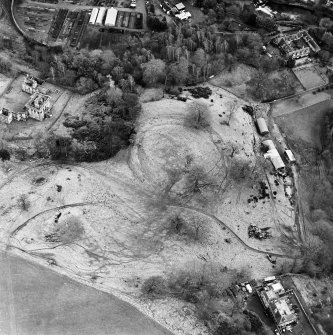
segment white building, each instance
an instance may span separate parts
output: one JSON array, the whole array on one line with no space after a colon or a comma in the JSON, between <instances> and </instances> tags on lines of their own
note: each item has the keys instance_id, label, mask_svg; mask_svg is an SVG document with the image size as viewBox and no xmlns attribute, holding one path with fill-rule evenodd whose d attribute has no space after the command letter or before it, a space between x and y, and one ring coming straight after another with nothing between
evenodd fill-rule
<instances>
[{"instance_id":1,"label":"white building","mask_svg":"<svg viewBox=\"0 0 333 335\"><path fill-rule=\"evenodd\" d=\"M261 117L257 119L257 123L260 134L261 135L265 135L269 133L269 132L265 119Z\"/></svg>"},{"instance_id":2,"label":"white building","mask_svg":"<svg viewBox=\"0 0 333 335\"><path fill-rule=\"evenodd\" d=\"M285 165L281 157L272 140L265 140L261 143L267 148L267 152L264 155L265 159L270 159L273 165L276 170L283 170L285 167Z\"/></svg>"},{"instance_id":3,"label":"white building","mask_svg":"<svg viewBox=\"0 0 333 335\"><path fill-rule=\"evenodd\" d=\"M118 10L112 7L113 8L108 9L105 21L105 25L108 26L114 27L115 26L118 12Z\"/></svg>"},{"instance_id":4,"label":"white building","mask_svg":"<svg viewBox=\"0 0 333 335\"><path fill-rule=\"evenodd\" d=\"M98 8L97 9L96 7L92 9L92 14L91 12L89 23L91 24L95 24L97 18L98 12L99 11Z\"/></svg>"},{"instance_id":5,"label":"white building","mask_svg":"<svg viewBox=\"0 0 333 335\"><path fill-rule=\"evenodd\" d=\"M182 2L175 5L175 6L179 12L184 11L185 11L185 6Z\"/></svg>"},{"instance_id":6,"label":"white building","mask_svg":"<svg viewBox=\"0 0 333 335\"><path fill-rule=\"evenodd\" d=\"M101 25L103 24L103 20L106 12L106 8L104 7L100 7L99 10L95 24Z\"/></svg>"},{"instance_id":7,"label":"white building","mask_svg":"<svg viewBox=\"0 0 333 335\"><path fill-rule=\"evenodd\" d=\"M294 155L291 150L287 149L286 149L284 153L285 154L285 158L291 163L295 163L296 161L295 157L294 156Z\"/></svg>"},{"instance_id":8,"label":"white building","mask_svg":"<svg viewBox=\"0 0 333 335\"><path fill-rule=\"evenodd\" d=\"M175 15L176 17L182 21L183 21L187 20L191 18L191 13L189 12L182 12L180 13Z\"/></svg>"}]
</instances>

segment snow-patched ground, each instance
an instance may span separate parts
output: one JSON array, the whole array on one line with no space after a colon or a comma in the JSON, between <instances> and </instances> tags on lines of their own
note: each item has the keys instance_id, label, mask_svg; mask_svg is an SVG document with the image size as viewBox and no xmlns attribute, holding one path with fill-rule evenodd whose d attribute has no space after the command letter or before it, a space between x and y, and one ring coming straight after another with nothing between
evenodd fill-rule
<instances>
[{"instance_id":1,"label":"snow-patched ground","mask_svg":"<svg viewBox=\"0 0 333 335\"><path fill-rule=\"evenodd\" d=\"M13 178L0 188L1 205L0 210L1 219L0 232L1 242L6 243L9 239L13 251L85 283L115 294L129 301L177 334L204 334L207 330L187 311L188 305L172 299L149 302L140 298L140 288L143 281L153 275L166 275L183 269L198 268L214 263L233 269L249 268L255 278L270 275L274 270L266 255L249 249L226 227L218 219L222 221L248 244L260 250L283 253L279 218L283 217L283 224L293 226L293 217L289 215L289 202L283 195L283 190L277 187L278 196L275 202L271 199L259 203L255 206L247 201L249 195L256 191L250 181L242 186L228 179L233 161L248 163L250 176L256 165L258 152L256 146L260 143L251 119L241 108L243 102L223 90L212 87L213 95L207 100L202 100L208 105L212 119L211 128L207 130L195 130L184 127L184 118L192 101L183 102L170 99L145 103L138 123L136 140L134 145L111 160L98 163L74 165L31 164L25 169L21 167L7 173ZM189 156L191 156L191 165L200 167L222 186L210 195L208 204L195 208L196 203L164 202L160 196L170 182L170 173L184 171ZM168 230L169 216L179 213L189 224L199 221L201 225L199 242L170 234ZM247 226L255 221L260 225L273 227L273 239L263 242L247 239ZM21 194L26 194L31 205L27 211L18 208L17 201ZM53 243L46 239L52 234L61 237ZM231 109L234 111L229 125L225 124ZM54 219L61 212L58 222ZM57 265L49 265L52 259Z\"/></svg>"}]
</instances>

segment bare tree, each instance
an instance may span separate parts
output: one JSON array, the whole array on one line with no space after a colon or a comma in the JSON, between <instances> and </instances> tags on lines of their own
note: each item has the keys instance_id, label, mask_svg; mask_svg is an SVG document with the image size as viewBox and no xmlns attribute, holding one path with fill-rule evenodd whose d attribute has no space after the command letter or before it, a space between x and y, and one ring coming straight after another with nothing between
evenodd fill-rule
<instances>
[{"instance_id":1,"label":"bare tree","mask_svg":"<svg viewBox=\"0 0 333 335\"><path fill-rule=\"evenodd\" d=\"M184 193L186 195L201 194L201 196L204 192L204 191L215 187L216 186L217 186L213 178L202 169L204 168L198 167L193 167L188 173L185 178Z\"/></svg>"},{"instance_id":2,"label":"bare tree","mask_svg":"<svg viewBox=\"0 0 333 335\"><path fill-rule=\"evenodd\" d=\"M196 101L195 101L188 106L188 112L185 118L184 123L185 126L190 128L199 129L204 129L209 127L210 126L211 118L209 111L208 105L204 103Z\"/></svg>"},{"instance_id":3,"label":"bare tree","mask_svg":"<svg viewBox=\"0 0 333 335\"><path fill-rule=\"evenodd\" d=\"M178 214L170 218L170 224L169 228L171 233L175 233L177 234L181 233L185 223L182 217Z\"/></svg>"},{"instance_id":4,"label":"bare tree","mask_svg":"<svg viewBox=\"0 0 333 335\"><path fill-rule=\"evenodd\" d=\"M229 112L226 118L227 119L220 122L220 123L224 125L230 126L230 123L233 116L238 107L237 101L235 100L234 100L230 102L228 108Z\"/></svg>"},{"instance_id":5,"label":"bare tree","mask_svg":"<svg viewBox=\"0 0 333 335\"><path fill-rule=\"evenodd\" d=\"M25 211L28 211L31 205L31 204L27 196L28 195L23 194L21 195L20 195L17 201L17 204L19 208Z\"/></svg>"}]
</instances>

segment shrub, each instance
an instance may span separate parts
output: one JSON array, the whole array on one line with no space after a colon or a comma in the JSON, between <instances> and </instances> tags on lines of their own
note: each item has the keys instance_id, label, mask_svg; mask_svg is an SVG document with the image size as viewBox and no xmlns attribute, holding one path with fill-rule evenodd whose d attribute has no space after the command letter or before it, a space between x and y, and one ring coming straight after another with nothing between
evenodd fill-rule
<instances>
[{"instance_id":1,"label":"shrub","mask_svg":"<svg viewBox=\"0 0 333 335\"><path fill-rule=\"evenodd\" d=\"M31 205L31 204L27 196L28 195L23 194L21 195L20 195L17 201L17 204L20 209L26 211L28 211Z\"/></svg>"},{"instance_id":2,"label":"shrub","mask_svg":"<svg viewBox=\"0 0 333 335\"><path fill-rule=\"evenodd\" d=\"M27 158L27 153L25 149L21 147L22 148L18 148L15 152L17 157L20 161L25 161Z\"/></svg>"},{"instance_id":3,"label":"shrub","mask_svg":"<svg viewBox=\"0 0 333 335\"><path fill-rule=\"evenodd\" d=\"M59 223L56 227L54 233L47 236L47 240L50 242L60 242L64 244L68 244L78 240L81 239L84 233L84 229L82 223L78 218L74 216L71 216L60 222Z\"/></svg>"},{"instance_id":4,"label":"shrub","mask_svg":"<svg viewBox=\"0 0 333 335\"><path fill-rule=\"evenodd\" d=\"M141 288L142 293L150 298L156 298L166 293L166 284L164 279L160 276L153 276L147 279L146 279Z\"/></svg>"},{"instance_id":5,"label":"shrub","mask_svg":"<svg viewBox=\"0 0 333 335\"><path fill-rule=\"evenodd\" d=\"M10 160L10 154L8 150L4 149L0 149L0 157L2 161Z\"/></svg>"}]
</instances>

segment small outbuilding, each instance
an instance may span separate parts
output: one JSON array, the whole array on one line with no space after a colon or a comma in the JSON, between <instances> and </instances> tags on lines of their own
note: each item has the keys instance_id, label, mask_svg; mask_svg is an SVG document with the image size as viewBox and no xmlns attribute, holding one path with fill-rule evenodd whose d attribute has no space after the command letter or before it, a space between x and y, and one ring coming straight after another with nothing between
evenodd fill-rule
<instances>
[{"instance_id":1,"label":"small outbuilding","mask_svg":"<svg viewBox=\"0 0 333 335\"><path fill-rule=\"evenodd\" d=\"M4 123L9 124L12 122L13 118L13 113L8 110L9 109L4 108L0 108L0 122Z\"/></svg>"},{"instance_id":2,"label":"small outbuilding","mask_svg":"<svg viewBox=\"0 0 333 335\"><path fill-rule=\"evenodd\" d=\"M285 157L288 162L291 163L295 163L296 161L295 157L294 156L294 155L291 150L287 149L284 152Z\"/></svg>"},{"instance_id":3,"label":"small outbuilding","mask_svg":"<svg viewBox=\"0 0 333 335\"><path fill-rule=\"evenodd\" d=\"M262 135L263 136L268 134L269 132L265 119L261 117L257 119L257 124L260 135Z\"/></svg>"},{"instance_id":4,"label":"small outbuilding","mask_svg":"<svg viewBox=\"0 0 333 335\"><path fill-rule=\"evenodd\" d=\"M93 8L90 16L89 23L90 24L95 24L99 10L99 9L95 7L96 8Z\"/></svg>"},{"instance_id":5,"label":"small outbuilding","mask_svg":"<svg viewBox=\"0 0 333 335\"><path fill-rule=\"evenodd\" d=\"M175 6L179 12L184 11L185 11L185 5L181 2L175 5Z\"/></svg>"}]
</instances>

